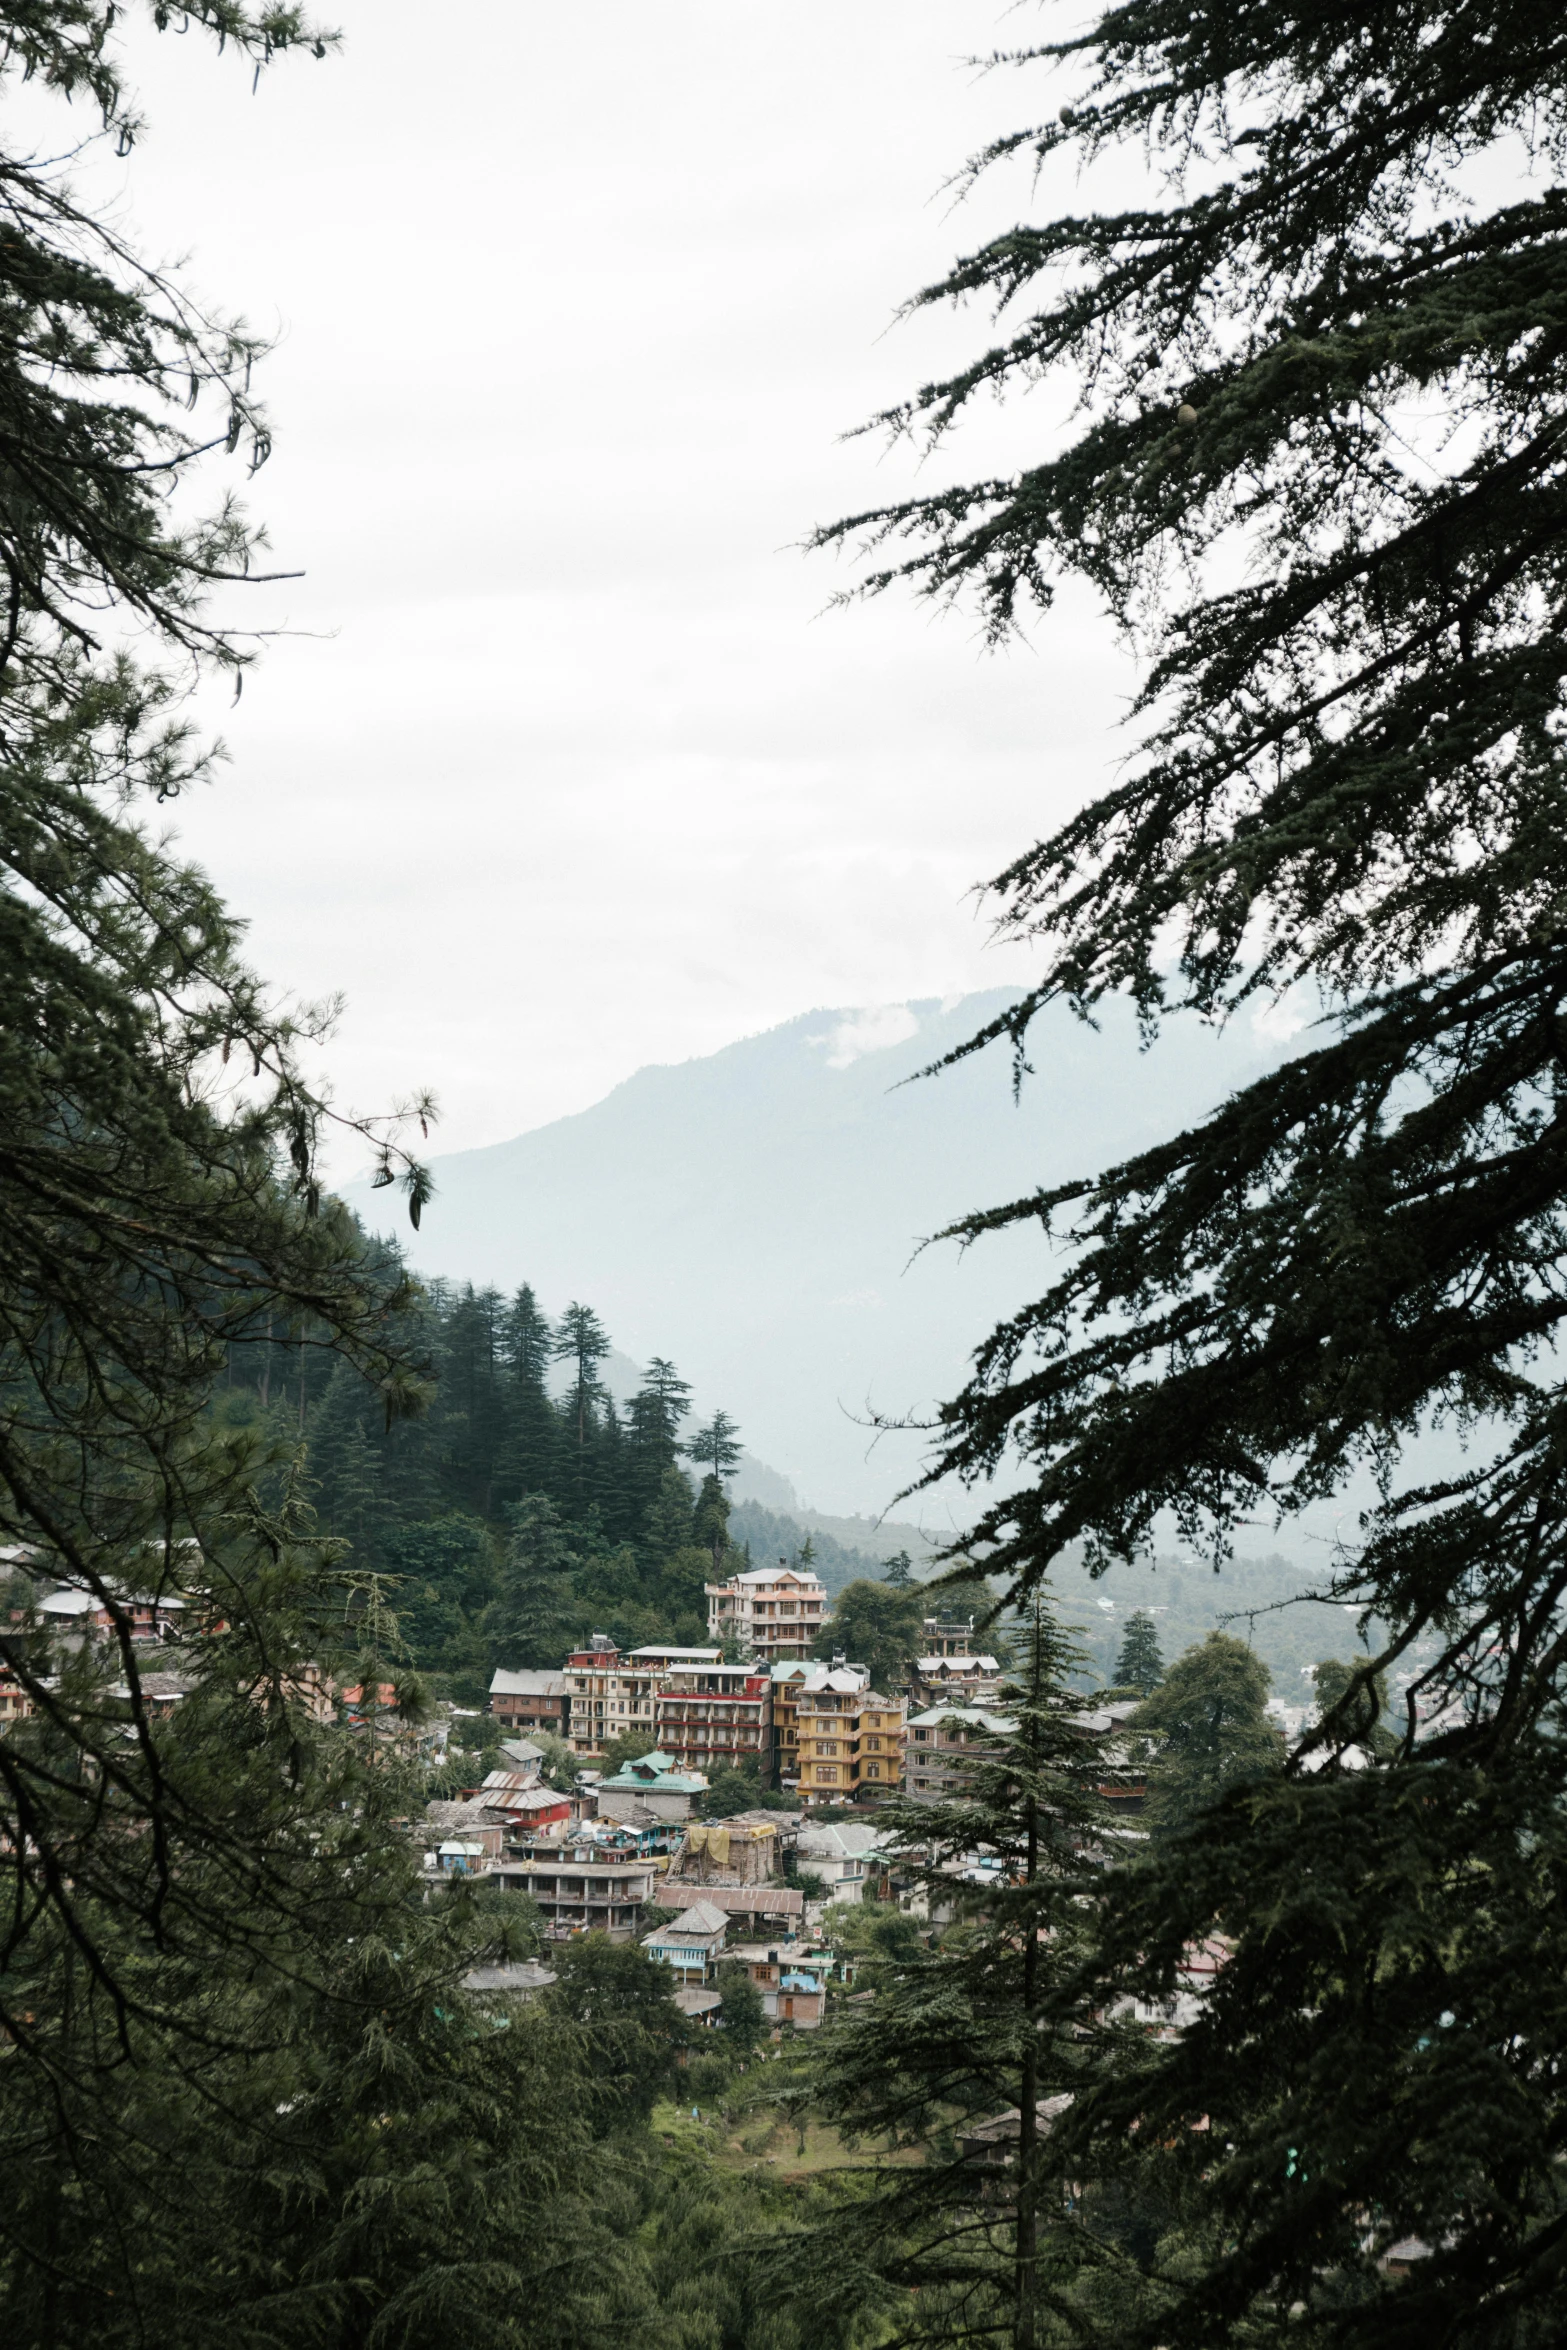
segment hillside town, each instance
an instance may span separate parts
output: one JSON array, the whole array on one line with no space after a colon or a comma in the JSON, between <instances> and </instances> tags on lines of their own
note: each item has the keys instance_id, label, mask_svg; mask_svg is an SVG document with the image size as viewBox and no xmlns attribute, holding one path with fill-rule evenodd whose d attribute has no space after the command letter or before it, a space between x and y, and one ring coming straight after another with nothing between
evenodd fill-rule
<instances>
[{"instance_id":1,"label":"hillside town","mask_svg":"<svg viewBox=\"0 0 1567 2350\"><path fill-rule=\"evenodd\" d=\"M807 2062L819 2034L888 1995L887 1951L933 1966L955 1963L974 1931L1007 1941L1006 1908L1031 1881L1002 1806L993 1832L968 1826L986 1760L1017 1740L1030 1697L1014 1641L957 1612L919 1615L912 1652L879 1674L835 1645L832 1597L808 1566L783 1562L705 1584L709 1641L620 1647L603 1632L565 1654L557 1670L493 1668L483 1711L444 1701L404 1717L396 1681L332 1679L313 1666L296 1673L289 1693L321 1727L399 1765L399 1784L441 1787L401 1818L398 1831L415 1869L414 1900L432 1918L487 1902L493 1917L514 1897L526 1956L489 1949L459 1975L468 2009L502 2026L516 2010L562 1998L579 1963L615 1953L656 1981L686 2040L671 2060L686 2085L719 2079L733 2102L748 2052ZM1167 1675L1149 1616L1134 1618L1118 1664L1121 1686L1089 1697L1058 1677L1072 1646L1060 1647L1047 1704L1077 1756L1089 1811L1058 1820L1056 1867L1101 1880L1149 1844L1151 1787L1168 1743L1149 1695L1203 1658L1191 1649ZM93 1594L65 1581L11 1614L12 1627L57 1658L125 1662L102 1692L132 1738L132 1698L152 1723L167 1723L198 1683L203 1638L228 1627L175 1592ZM1178 2043L1197 2021L1234 1948L1222 1933L1194 1936L1160 1986L1119 1992L1098 2012L1158 2044ZM971 2194L1009 2195L1025 2127L1021 2107L971 2113L952 2139ZM1237 1642L1219 1640L1221 1670L1247 1659L1261 1726L1278 1751L1306 1725L1308 1709L1261 1697L1269 1676ZM35 1703L11 1670L0 1675L0 1735L26 1721ZM1075 2092L1058 2089L1036 2097L1032 2135L1042 2144L1070 2112ZM1409 2235L1376 2256L1389 2276L1430 2255L1425 2240ZM0 1561L12 1573L40 1560L12 1549ZM1363 1769L1370 1752L1348 1744L1340 1761Z\"/></svg>"},{"instance_id":2,"label":"hillside town","mask_svg":"<svg viewBox=\"0 0 1567 2350\"><path fill-rule=\"evenodd\" d=\"M740 1966L757 1986L768 2023L808 2031L823 2022L830 1988L853 1986L854 1963L832 1930L848 1904L885 1903L939 1926L918 1870L926 1857L879 1826L876 1813L898 1793L938 1802L956 1793L973 1743L1010 1727L1000 1694L1007 1674L970 1619L929 1614L893 1689L877 1690L866 1667L844 1654L814 1655L832 1621L828 1591L811 1569L783 1562L706 1585L710 1642L698 1647L649 1644L625 1653L601 1633L551 1671L495 1669L481 1723L444 1704L419 1726L400 1722L394 1683L334 1685L312 1673L293 1692L318 1720L377 1735L406 1761L450 1775L454 1761L476 1751L491 1765L408 1823L432 1895L455 1882L531 1896L548 1945L600 1934L613 1944L637 1943L673 1974L677 2005L698 2021L716 2015L718 1969ZM138 1696L154 1718L169 1716L191 1685L188 1611L180 1597L128 1597ZM66 1584L34 1609L43 1636L75 1645L112 1636L113 1610ZM1144 1770L1129 1739L1100 1782L1104 1801L1130 1820L1142 1809ZM473 1988L524 1996L555 1979L548 1967L522 1963ZM1077 1716L1086 1732L1114 1733L1136 1709L1125 1701ZM0 1679L0 1731L33 1709L10 1673ZM714 1817L712 1798L721 1772L756 1800ZM129 1707L129 1680L107 1692Z\"/></svg>"},{"instance_id":3,"label":"hillside town","mask_svg":"<svg viewBox=\"0 0 1567 2350\"><path fill-rule=\"evenodd\" d=\"M495 1766L456 1798L430 1804L424 1819L424 1867L432 1883L458 1877L533 1896L552 1942L594 1933L640 1945L675 1975L677 2004L697 2019L716 2013L718 1969L741 1965L760 1991L768 2022L809 2031L823 2022L829 1990L853 1985L853 1960L832 1930L845 1905L882 1902L937 1925L919 1868L926 1856L877 1823L876 1813L898 1793L939 1801L958 1791L965 1757L980 1736L1007 1732L1001 1658L985 1650L972 1619L923 1618L920 1653L908 1658L895 1691L874 1688L868 1668L843 1654L814 1655L832 1621L828 1592L810 1569L783 1563L706 1585L711 1644L700 1647L644 1646L624 1654L601 1633L554 1671L495 1670L487 1710L506 1731ZM1130 1742L1107 1766L1099 1792L1118 1814L1134 1817L1144 1801L1143 1773ZM758 1803L714 1818L708 1798L720 1770L754 1780ZM1136 1709L1128 1701L1082 1713L1084 1730L1113 1734ZM556 1741L571 1755L571 1785L550 1784L545 1765Z\"/></svg>"}]
</instances>

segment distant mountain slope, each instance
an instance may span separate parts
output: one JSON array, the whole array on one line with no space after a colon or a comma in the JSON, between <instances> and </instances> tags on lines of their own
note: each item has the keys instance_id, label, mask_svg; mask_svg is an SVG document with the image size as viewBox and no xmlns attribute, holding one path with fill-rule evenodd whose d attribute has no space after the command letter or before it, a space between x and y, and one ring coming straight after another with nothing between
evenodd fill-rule
<instances>
[{"instance_id":1,"label":"distant mountain slope","mask_svg":"<svg viewBox=\"0 0 1567 2350\"><path fill-rule=\"evenodd\" d=\"M804 1526L791 1516L775 1514L754 1501L739 1502L732 1514L730 1531L734 1540L749 1547L755 1567L766 1567L798 1556L809 1534L814 1550L813 1569L833 1599L848 1583L863 1577L881 1579L882 1558L868 1550L845 1545L831 1534Z\"/></svg>"},{"instance_id":2,"label":"distant mountain slope","mask_svg":"<svg viewBox=\"0 0 1567 2350\"><path fill-rule=\"evenodd\" d=\"M921 1439L908 1433L875 1440L858 1416L924 1416L962 1381L968 1356L995 1320L1048 1279L1047 1253L1036 1235L1014 1232L961 1256L949 1243L917 1254L919 1241L961 1213L1100 1166L1189 1122L1285 1052L1241 1022L1222 1034L1176 1022L1146 1055L1118 1008L1098 1034L1057 1008L1036 1024L1030 1053L1036 1073L1013 1102L1008 1052L997 1046L925 1083L899 1084L962 1041L1010 998L996 993L861 1012L813 1012L698 1061L642 1069L592 1108L500 1144L436 1160L437 1193L416 1244L421 1271L510 1288L528 1279L553 1311L575 1297L593 1304L626 1355L669 1354L696 1385L700 1408L721 1403L738 1417L748 1445L821 1510L881 1511L918 1468ZM938 1538L962 1517L962 1495L913 1510ZM346 1194L370 1224L385 1222L386 1198L359 1184Z\"/></svg>"}]
</instances>

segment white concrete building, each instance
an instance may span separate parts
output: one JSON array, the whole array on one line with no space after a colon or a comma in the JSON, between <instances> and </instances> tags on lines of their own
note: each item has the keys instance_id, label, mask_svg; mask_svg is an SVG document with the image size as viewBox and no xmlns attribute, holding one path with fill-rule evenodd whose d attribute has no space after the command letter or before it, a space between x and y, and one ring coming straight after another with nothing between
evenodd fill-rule
<instances>
[{"instance_id":1,"label":"white concrete building","mask_svg":"<svg viewBox=\"0 0 1567 2350\"><path fill-rule=\"evenodd\" d=\"M811 1654L815 1638L828 1616L826 1588L812 1571L780 1564L775 1568L749 1570L722 1584L706 1583L709 1636L720 1641L733 1636L744 1650L767 1663L778 1657L803 1657Z\"/></svg>"},{"instance_id":2,"label":"white concrete building","mask_svg":"<svg viewBox=\"0 0 1567 2350\"><path fill-rule=\"evenodd\" d=\"M798 1845L798 1867L820 1878L825 1902L858 1902L862 1898L869 1856L880 1849L885 1837L871 1823L849 1822L809 1822L801 1828Z\"/></svg>"},{"instance_id":3,"label":"white concrete building","mask_svg":"<svg viewBox=\"0 0 1567 2350\"><path fill-rule=\"evenodd\" d=\"M588 1647L567 1657L562 1677L566 1687L567 1722L566 1733L575 1754L585 1757L600 1755L608 1744L632 1730L656 1736L657 1700L671 1672L718 1665L720 1650L659 1645L643 1646L624 1656L607 1636L595 1633Z\"/></svg>"}]
</instances>

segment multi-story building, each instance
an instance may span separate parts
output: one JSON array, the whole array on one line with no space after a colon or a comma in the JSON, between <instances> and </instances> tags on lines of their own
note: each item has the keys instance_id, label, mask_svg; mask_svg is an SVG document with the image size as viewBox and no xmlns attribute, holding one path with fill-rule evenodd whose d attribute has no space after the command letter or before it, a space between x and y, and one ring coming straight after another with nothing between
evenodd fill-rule
<instances>
[{"instance_id":1,"label":"multi-story building","mask_svg":"<svg viewBox=\"0 0 1567 2350\"><path fill-rule=\"evenodd\" d=\"M1104 1739L1099 1751L1103 1774L1096 1789L1113 1814L1122 1819L1136 1818L1143 1811L1147 1792L1149 1740L1135 1733L1136 1702L1117 1699L1106 1707L1070 1717L1084 1731Z\"/></svg>"},{"instance_id":2,"label":"multi-story building","mask_svg":"<svg viewBox=\"0 0 1567 2350\"><path fill-rule=\"evenodd\" d=\"M150 1595L120 1591L117 1595L121 1618L134 1641L171 1640L190 1627L185 1623L189 1603L177 1593ZM100 1635L117 1631L116 1613L94 1592L67 1585L48 1594L36 1603L37 1613L52 1628L90 1631Z\"/></svg>"},{"instance_id":3,"label":"multi-story building","mask_svg":"<svg viewBox=\"0 0 1567 2350\"><path fill-rule=\"evenodd\" d=\"M643 1924L646 1909L656 1901L662 1874L653 1858L585 1858L564 1850L559 1858L508 1859L491 1869L490 1881L508 1890L529 1892L541 1908L550 1939L563 1940L589 1932L604 1932L612 1942L629 1942Z\"/></svg>"},{"instance_id":4,"label":"multi-story building","mask_svg":"<svg viewBox=\"0 0 1567 2350\"><path fill-rule=\"evenodd\" d=\"M755 1764L760 1772L771 1746L771 1677L753 1665L726 1664L715 1655L697 1664L671 1664L656 1698L655 1722L659 1751L675 1757L687 1771L710 1772L718 1767Z\"/></svg>"},{"instance_id":5,"label":"multi-story building","mask_svg":"<svg viewBox=\"0 0 1567 2350\"><path fill-rule=\"evenodd\" d=\"M925 1654L943 1657L972 1655L974 1648L974 1619L972 1615L965 1618L955 1618L932 1615L924 1618L922 1625L922 1649Z\"/></svg>"},{"instance_id":6,"label":"multi-story building","mask_svg":"<svg viewBox=\"0 0 1567 2350\"><path fill-rule=\"evenodd\" d=\"M873 1803L899 1791L903 1768L905 1700L882 1695L865 1685L862 1674L858 1686L848 1690L839 1685L849 1674L848 1667L829 1671L821 1687L801 1687L795 1698L799 1800L803 1809L848 1802Z\"/></svg>"},{"instance_id":7,"label":"multi-story building","mask_svg":"<svg viewBox=\"0 0 1567 2350\"><path fill-rule=\"evenodd\" d=\"M575 1753L584 1758L599 1756L608 1743L635 1729L654 1735L657 1697L671 1668L717 1665L721 1651L649 1645L623 1656L604 1634L594 1634L588 1648L568 1656L564 1670L569 1702L566 1734Z\"/></svg>"},{"instance_id":8,"label":"multi-story building","mask_svg":"<svg viewBox=\"0 0 1567 2350\"><path fill-rule=\"evenodd\" d=\"M1004 1717L978 1706L942 1703L916 1714L908 1721L905 1769L905 1791L916 1798L945 1799L961 1792L965 1778L962 1754L985 1734L1004 1734L1014 1726Z\"/></svg>"},{"instance_id":9,"label":"multi-story building","mask_svg":"<svg viewBox=\"0 0 1567 2350\"><path fill-rule=\"evenodd\" d=\"M849 1665L840 1657L829 1664L781 1658L772 1665L772 1726L769 1758L763 1772L769 1784L793 1795L800 1785L798 1711L800 1695L830 1688L839 1694L851 1694L868 1686L869 1674L863 1667Z\"/></svg>"},{"instance_id":10,"label":"multi-story building","mask_svg":"<svg viewBox=\"0 0 1567 2350\"><path fill-rule=\"evenodd\" d=\"M706 1583L709 1637L720 1642L733 1637L743 1652L768 1665L777 1657L808 1657L828 1614L826 1589L814 1573L779 1562L777 1568L749 1570L722 1584Z\"/></svg>"},{"instance_id":11,"label":"multi-story building","mask_svg":"<svg viewBox=\"0 0 1567 2350\"><path fill-rule=\"evenodd\" d=\"M912 1659L909 1688L909 1703L913 1713L943 1702L983 1706L994 1699L1004 1677L999 1660L992 1654L951 1653L933 1650Z\"/></svg>"},{"instance_id":12,"label":"multi-story building","mask_svg":"<svg viewBox=\"0 0 1567 2350\"><path fill-rule=\"evenodd\" d=\"M563 1671L517 1670L496 1669L492 1677L489 1696L489 1713L513 1730L547 1730L559 1736L567 1735L570 1689Z\"/></svg>"}]
</instances>

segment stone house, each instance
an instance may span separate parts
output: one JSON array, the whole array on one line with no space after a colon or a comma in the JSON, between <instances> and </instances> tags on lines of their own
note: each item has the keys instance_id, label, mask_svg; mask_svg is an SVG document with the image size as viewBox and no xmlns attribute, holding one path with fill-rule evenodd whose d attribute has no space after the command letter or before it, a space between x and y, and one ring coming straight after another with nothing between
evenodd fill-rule
<instances>
[{"instance_id":1,"label":"stone house","mask_svg":"<svg viewBox=\"0 0 1567 2350\"><path fill-rule=\"evenodd\" d=\"M670 1878L703 1885L762 1886L779 1870L780 1836L776 1818L763 1814L748 1820L734 1819L689 1825L671 1865Z\"/></svg>"}]
</instances>

